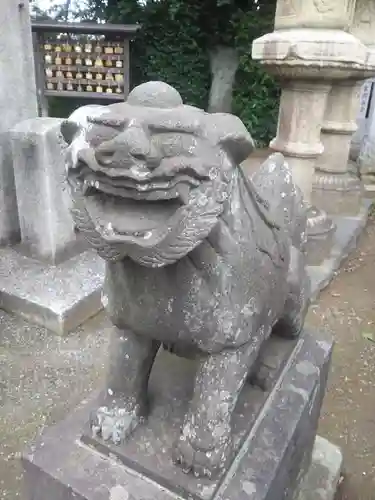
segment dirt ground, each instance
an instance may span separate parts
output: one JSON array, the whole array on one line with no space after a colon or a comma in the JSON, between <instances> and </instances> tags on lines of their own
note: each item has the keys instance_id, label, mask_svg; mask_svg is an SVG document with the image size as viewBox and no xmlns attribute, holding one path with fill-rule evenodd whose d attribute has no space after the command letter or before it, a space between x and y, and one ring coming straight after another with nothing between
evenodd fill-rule
<instances>
[{"instance_id":1,"label":"dirt ground","mask_svg":"<svg viewBox=\"0 0 375 500\"><path fill-rule=\"evenodd\" d=\"M311 307L308 319L309 324L329 330L333 335L336 342L329 385L322 412L319 433L341 447L344 457L345 473L337 500L375 500L375 275L375 219L372 217L357 249L343 266L333 282L320 296L318 302Z\"/></svg>"},{"instance_id":2,"label":"dirt ground","mask_svg":"<svg viewBox=\"0 0 375 500\"><path fill-rule=\"evenodd\" d=\"M324 291L309 312L308 322L312 325L330 330L336 341L329 387L322 413L319 433L342 448L345 460L345 473L338 500L375 500L375 343L371 341L371 335L375 339L375 219L372 219L362 237L357 250L342 268L329 288ZM28 442L46 426L62 418L99 383L103 376L106 359L109 323L101 314L74 333L65 338L59 338L44 330L0 312L0 500L13 500L22 497L21 491L22 479L18 458Z\"/></svg>"}]
</instances>

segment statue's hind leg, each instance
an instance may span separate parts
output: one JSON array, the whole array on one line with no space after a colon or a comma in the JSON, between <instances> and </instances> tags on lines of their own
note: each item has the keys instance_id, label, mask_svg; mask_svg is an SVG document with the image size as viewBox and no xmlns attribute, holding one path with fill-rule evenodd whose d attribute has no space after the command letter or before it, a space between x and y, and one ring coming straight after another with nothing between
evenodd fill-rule
<instances>
[{"instance_id":1,"label":"statue's hind leg","mask_svg":"<svg viewBox=\"0 0 375 500\"><path fill-rule=\"evenodd\" d=\"M191 471L198 476L212 476L224 469L231 454L232 449L231 430L231 418L240 392L244 384L251 365L256 359L259 346L254 342L238 348L210 355L203 359L196 376L194 393L180 437L175 446L174 453L174 461L182 466L185 471Z\"/></svg>"},{"instance_id":2,"label":"statue's hind leg","mask_svg":"<svg viewBox=\"0 0 375 500\"><path fill-rule=\"evenodd\" d=\"M114 328L111 341L111 348L109 362L109 371L105 390L101 396L100 407L91 414L91 427L93 434L115 443L120 443L133 431L143 417L147 416L148 408L147 390L149 377L155 357L159 348L160 344L152 340L135 334L128 330Z\"/></svg>"},{"instance_id":3,"label":"statue's hind leg","mask_svg":"<svg viewBox=\"0 0 375 500\"><path fill-rule=\"evenodd\" d=\"M297 338L302 331L310 302L310 280L306 272L304 259L304 255L302 254L293 247L290 266L287 280L289 285L288 292L283 312L273 329L272 334L291 339ZM259 364L255 366L255 370L250 373L249 381L263 390L268 390L272 387L273 379L271 372L275 370L275 366L264 364L259 359Z\"/></svg>"},{"instance_id":4,"label":"statue's hind leg","mask_svg":"<svg viewBox=\"0 0 375 500\"><path fill-rule=\"evenodd\" d=\"M290 338L295 338L301 333L310 302L310 280L307 274L305 266L305 257L300 251L292 246L291 257L291 261L288 276L288 282L289 290L284 309L283 314L274 328L274 333L278 335Z\"/></svg>"}]
</instances>

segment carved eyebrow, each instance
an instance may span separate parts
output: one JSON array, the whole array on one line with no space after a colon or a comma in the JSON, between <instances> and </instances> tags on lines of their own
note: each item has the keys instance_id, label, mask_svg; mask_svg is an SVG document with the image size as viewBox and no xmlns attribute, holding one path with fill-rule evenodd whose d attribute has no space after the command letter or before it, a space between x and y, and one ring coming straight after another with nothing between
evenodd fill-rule
<instances>
[{"instance_id":1,"label":"carved eyebrow","mask_svg":"<svg viewBox=\"0 0 375 500\"><path fill-rule=\"evenodd\" d=\"M201 125L197 120L191 121L185 121L178 119L166 119L162 122L158 121L148 121L148 126L151 132L157 132L162 133L171 132L181 132L191 134L198 136L202 136L202 129Z\"/></svg>"},{"instance_id":2,"label":"carved eyebrow","mask_svg":"<svg viewBox=\"0 0 375 500\"><path fill-rule=\"evenodd\" d=\"M117 128L121 129L125 127L129 122L131 119L127 117L123 117L118 115L113 115L109 114L106 116L107 115L97 116L93 116L88 118L88 122L94 124L107 126L113 128Z\"/></svg>"},{"instance_id":3,"label":"carved eyebrow","mask_svg":"<svg viewBox=\"0 0 375 500\"><path fill-rule=\"evenodd\" d=\"M151 132L161 133L172 132L170 133L180 132L200 136L202 135L202 127L198 120L184 120L177 117L175 118L164 118L160 121L160 117L154 121L151 119L145 120L145 123ZM123 129L130 124L133 118L119 115L110 114L106 115L105 114L100 116L92 116L87 119L89 123L106 126L117 129Z\"/></svg>"}]
</instances>

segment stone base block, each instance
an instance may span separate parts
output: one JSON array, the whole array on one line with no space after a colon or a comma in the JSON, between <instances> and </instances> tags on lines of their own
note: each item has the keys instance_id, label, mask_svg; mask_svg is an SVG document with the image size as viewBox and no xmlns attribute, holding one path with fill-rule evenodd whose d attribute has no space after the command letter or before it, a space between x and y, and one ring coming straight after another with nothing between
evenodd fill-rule
<instances>
[{"instance_id":1,"label":"stone base block","mask_svg":"<svg viewBox=\"0 0 375 500\"><path fill-rule=\"evenodd\" d=\"M324 236L309 237L307 244L307 249L308 271L312 285L312 298L315 299L318 295L331 281L345 259L356 246L357 241L367 223L369 210L372 204L372 200L367 199L362 200L361 208L355 216L332 216L331 218L335 227L334 231Z\"/></svg>"},{"instance_id":2,"label":"stone base block","mask_svg":"<svg viewBox=\"0 0 375 500\"><path fill-rule=\"evenodd\" d=\"M375 175L363 175L362 178L364 185L365 193L366 191L370 192L370 193L375 191Z\"/></svg>"},{"instance_id":3,"label":"stone base block","mask_svg":"<svg viewBox=\"0 0 375 500\"><path fill-rule=\"evenodd\" d=\"M334 215L349 216L353 216L357 215L361 208L361 204L364 190L363 185L357 177L349 173L338 175L319 172L315 173L314 185L312 195L312 199L314 204L332 216Z\"/></svg>"},{"instance_id":4,"label":"stone base block","mask_svg":"<svg viewBox=\"0 0 375 500\"><path fill-rule=\"evenodd\" d=\"M335 226L331 218L327 213L316 206L310 205L307 212L307 223L306 234L308 240L317 236L322 237L328 235L334 231Z\"/></svg>"},{"instance_id":5,"label":"stone base block","mask_svg":"<svg viewBox=\"0 0 375 500\"><path fill-rule=\"evenodd\" d=\"M104 276L104 262L93 251L87 251L74 257L56 266L46 264L22 255L12 248L0 248L0 308L23 317L31 322L45 327L59 334L64 334L74 329L102 309L101 300L101 292Z\"/></svg>"},{"instance_id":6,"label":"stone base block","mask_svg":"<svg viewBox=\"0 0 375 500\"><path fill-rule=\"evenodd\" d=\"M164 351L160 352L153 370L149 386L151 413L147 422L143 424L120 446L111 445L93 438L85 430L90 410L96 406L95 398L85 402L65 420L46 431L23 457L25 476L25 499L42 500L178 500L186 499L203 500L290 500L295 497L301 480L309 469L321 405L325 390L333 343L329 337L306 330L300 339L293 341L271 338L262 351L258 366L251 383L245 385L233 419L234 456L228 470L218 479L197 478L184 472L171 461L171 445L178 436L184 413L192 390L194 362L178 358ZM258 373L272 382L261 389L255 382Z\"/></svg>"},{"instance_id":7,"label":"stone base block","mask_svg":"<svg viewBox=\"0 0 375 500\"><path fill-rule=\"evenodd\" d=\"M297 494L294 500L334 500L341 476L343 464L343 457L340 448L321 437L317 436L314 446L311 464L307 473L302 481Z\"/></svg>"}]
</instances>

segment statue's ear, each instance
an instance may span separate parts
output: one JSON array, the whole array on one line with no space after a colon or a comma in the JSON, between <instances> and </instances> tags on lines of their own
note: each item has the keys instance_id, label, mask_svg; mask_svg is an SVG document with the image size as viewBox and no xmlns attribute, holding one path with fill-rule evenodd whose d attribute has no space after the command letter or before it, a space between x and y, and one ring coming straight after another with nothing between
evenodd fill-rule
<instances>
[{"instance_id":1,"label":"statue's ear","mask_svg":"<svg viewBox=\"0 0 375 500\"><path fill-rule=\"evenodd\" d=\"M209 120L211 123L208 130L209 136L214 138L215 142L221 145L232 157L237 164L242 163L253 151L255 147L255 144L250 134L241 120L236 116L224 113L215 113L209 116Z\"/></svg>"},{"instance_id":2,"label":"statue's ear","mask_svg":"<svg viewBox=\"0 0 375 500\"><path fill-rule=\"evenodd\" d=\"M106 110L106 106L96 105L86 105L76 109L71 115L70 115L68 119L63 121L60 127L61 134L68 145L70 145L81 129L87 127L89 122L89 118L99 116L103 114Z\"/></svg>"},{"instance_id":3,"label":"statue's ear","mask_svg":"<svg viewBox=\"0 0 375 500\"><path fill-rule=\"evenodd\" d=\"M68 120L64 120L61 124L60 129L61 134L67 144L70 145L80 129L81 128L79 124L73 121Z\"/></svg>"}]
</instances>

